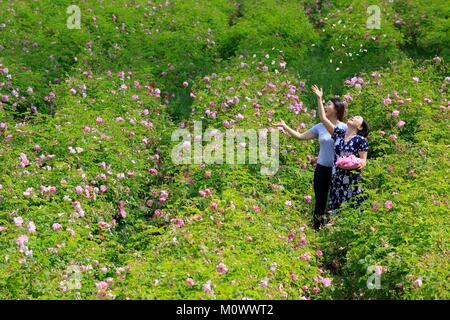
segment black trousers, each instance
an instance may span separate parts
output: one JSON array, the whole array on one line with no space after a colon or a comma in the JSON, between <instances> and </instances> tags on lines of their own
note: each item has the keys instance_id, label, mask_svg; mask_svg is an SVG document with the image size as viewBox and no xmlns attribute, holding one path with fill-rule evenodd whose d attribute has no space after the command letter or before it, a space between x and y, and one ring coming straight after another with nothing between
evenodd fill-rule
<instances>
[{"instance_id":1,"label":"black trousers","mask_svg":"<svg viewBox=\"0 0 450 320\"><path fill-rule=\"evenodd\" d=\"M313 183L315 195L315 205L313 221L313 226L315 230L319 229L323 225L326 212L328 208L328 197L331 185L332 177L332 167L328 167L316 164Z\"/></svg>"}]
</instances>

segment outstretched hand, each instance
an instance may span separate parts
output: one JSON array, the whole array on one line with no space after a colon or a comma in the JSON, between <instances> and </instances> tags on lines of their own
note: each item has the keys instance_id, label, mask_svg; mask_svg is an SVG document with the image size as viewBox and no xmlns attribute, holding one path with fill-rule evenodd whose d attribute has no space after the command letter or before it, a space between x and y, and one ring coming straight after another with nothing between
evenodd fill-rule
<instances>
[{"instance_id":1,"label":"outstretched hand","mask_svg":"<svg viewBox=\"0 0 450 320\"><path fill-rule=\"evenodd\" d=\"M311 88L313 93L319 98L322 98L323 96L323 90L321 87L320 89L316 86L318 85L313 85Z\"/></svg>"},{"instance_id":2,"label":"outstretched hand","mask_svg":"<svg viewBox=\"0 0 450 320\"><path fill-rule=\"evenodd\" d=\"M283 128L283 129L286 128L286 124L283 120L279 120L279 122L275 123L275 126Z\"/></svg>"}]
</instances>

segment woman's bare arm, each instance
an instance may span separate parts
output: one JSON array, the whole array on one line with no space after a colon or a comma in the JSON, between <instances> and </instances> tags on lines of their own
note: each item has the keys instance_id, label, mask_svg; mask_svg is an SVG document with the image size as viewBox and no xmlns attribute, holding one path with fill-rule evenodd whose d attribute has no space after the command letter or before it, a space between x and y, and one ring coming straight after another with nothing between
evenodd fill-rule
<instances>
[{"instance_id":1,"label":"woman's bare arm","mask_svg":"<svg viewBox=\"0 0 450 320\"><path fill-rule=\"evenodd\" d=\"M320 121L322 122L327 130L331 135L334 133L335 125L326 117L323 105L322 96L323 98L323 90L321 87L320 89L315 85L313 85L312 88L313 93L317 96L318 104L318 112Z\"/></svg>"},{"instance_id":2,"label":"woman's bare arm","mask_svg":"<svg viewBox=\"0 0 450 320\"><path fill-rule=\"evenodd\" d=\"M279 122L274 125L281 127L287 131L290 135L299 140L308 140L316 138L316 136L309 130L303 133L299 133L299 132L291 128L282 120L279 121Z\"/></svg>"}]
</instances>

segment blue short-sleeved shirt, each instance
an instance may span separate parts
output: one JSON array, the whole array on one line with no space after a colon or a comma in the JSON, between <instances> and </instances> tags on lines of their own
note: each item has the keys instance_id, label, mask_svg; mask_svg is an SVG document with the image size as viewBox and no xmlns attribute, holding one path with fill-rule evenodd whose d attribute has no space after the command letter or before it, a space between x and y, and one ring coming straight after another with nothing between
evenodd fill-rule
<instances>
[{"instance_id":1,"label":"blue short-sleeved shirt","mask_svg":"<svg viewBox=\"0 0 450 320\"><path fill-rule=\"evenodd\" d=\"M334 162L335 160L335 156L334 141L326 128L322 123L318 123L311 128L310 131L319 140L320 148L317 163L323 166L329 167L333 167ZM342 128L345 132L347 129L347 124L340 122L335 127Z\"/></svg>"}]
</instances>

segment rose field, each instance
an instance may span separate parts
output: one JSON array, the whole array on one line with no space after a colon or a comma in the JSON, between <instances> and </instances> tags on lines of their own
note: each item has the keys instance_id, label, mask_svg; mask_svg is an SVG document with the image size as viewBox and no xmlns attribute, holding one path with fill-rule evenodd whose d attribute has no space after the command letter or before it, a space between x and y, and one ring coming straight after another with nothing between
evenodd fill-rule
<instances>
[{"instance_id":1,"label":"rose field","mask_svg":"<svg viewBox=\"0 0 450 320\"><path fill-rule=\"evenodd\" d=\"M16 0L0 3L0 299L107 299L250 299L254 300L315 299L450 299L450 172L449 137L450 38L449 7L447 0L326 0L186 0L36 1ZM359 210L346 206L319 232L311 228L314 206L313 173L319 146L317 140L300 141L279 131L279 166L275 175L261 175L261 164L194 163L175 164L172 149L181 142L171 137L176 129L192 129L197 120L210 138L227 129L269 129L268 135L279 129L273 124L281 119L301 133L318 123L316 99L309 89L314 83L324 88L326 97L341 96L350 115L361 115L370 123L368 164L362 171L362 186L367 196ZM367 27L369 5L380 8L379 28ZM379 287L367 285L376 276Z\"/></svg>"}]
</instances>

